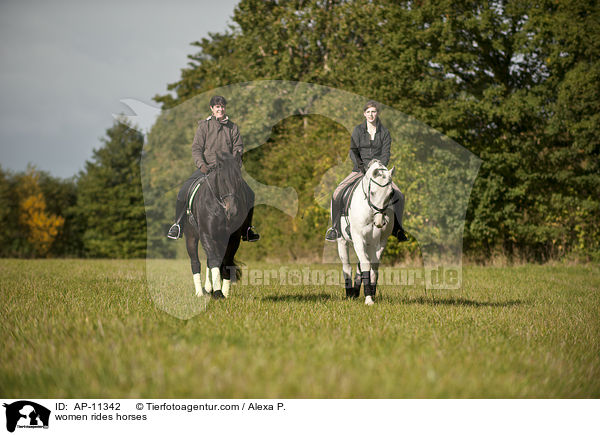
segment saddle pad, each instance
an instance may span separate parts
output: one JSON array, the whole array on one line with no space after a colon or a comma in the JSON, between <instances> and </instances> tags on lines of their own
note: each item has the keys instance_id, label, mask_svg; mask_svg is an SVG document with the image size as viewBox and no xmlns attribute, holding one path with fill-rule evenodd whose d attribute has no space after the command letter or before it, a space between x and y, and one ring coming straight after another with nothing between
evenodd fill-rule
<instances>
[{"instance_id":1,"label":"saddle pad","mask_svg":"<svg viewBox=\"0 0 600 435\"><path fill-rule=\"evenodd\" d=\"M352 195L355 190L363 178L364 174L346 187L344 189L341 193L341 216L348 216L348 212Z\"/></svg>"},{"instance_id":2,"label":"saddle pad","mask_svg":"<svg viewBox=\"0 0 600 435\"><path fill-rule=\"evenodd\" d=\"M188 190L187 201L186 200L187 208L187 214L192 214L192 204L195 196L200 186L202 185L206 178L206 176L201 176L193 182Z\"/></svg>"}]
</instances>

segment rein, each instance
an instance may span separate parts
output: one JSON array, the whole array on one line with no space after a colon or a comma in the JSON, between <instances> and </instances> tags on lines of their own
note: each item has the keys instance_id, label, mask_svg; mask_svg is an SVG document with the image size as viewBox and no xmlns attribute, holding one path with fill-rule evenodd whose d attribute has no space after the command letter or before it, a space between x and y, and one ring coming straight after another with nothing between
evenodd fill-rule
<instances>
[{"instance_id":1,"label":"rein","mask_svg":"<svg viewBox=\"0 0 600 435\"><path fill-rule=\"evenodd\" d=\"M378 207L370 201L371 187L371 182L372 182L381 187L386 187L392 183L392 179L385 184L381 184L376 181L372 178L369 178L368 193L364 190L364 183L362 183L363 193L365 195L368 204L371 209L376 210L377 213L383 214L390 204L391 198L385 203L383 207Z\"/></svg>"}]
</instances>

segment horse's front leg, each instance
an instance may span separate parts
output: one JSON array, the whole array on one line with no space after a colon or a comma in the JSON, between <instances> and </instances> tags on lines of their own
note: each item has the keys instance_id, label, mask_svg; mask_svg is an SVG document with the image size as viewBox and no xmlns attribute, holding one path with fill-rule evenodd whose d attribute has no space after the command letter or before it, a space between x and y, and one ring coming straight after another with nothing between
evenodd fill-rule
<instances>
[{"instance_id":1,"label":"horse's front leg","mask_svg":"<svg viewBox=\"0 0 600 435\"><path fill-rule=\"evenodd\" d=\"M377 286L379 271L379 262L376 260L371 263L372 270L371 268L370 278L371 288L371 293L372 299L374 298L376 294Z\"/></svg>"},{"instance_id":2,"label":"horse's front leg","mask_svg":"<svg viewBox=\"0 0 600 435\"><path fill-rule=\"evenodd\" d=\"M373 300L374 294L373 287L371 283L371 264L368 250L369 248L361 235L352 233L352 235L355 251L359 259L361 274L361 279L365 295L365 305L373 305Z\"/></svg>"},{"instance_id":3,"label":"horse's front leg","mask_svg":"<svg viewBox=\"0 0 600 435\"><path fill-rule=\"evenodd\" d=\"M393 214L389 215L388 213L387 219L388 223L386 227L382 232L378 241L375 241L372 246L374 248L370 251L370 255L372 269L371 274L372 296L374 297L376 293L379 271L382 256L385 249L387 243L387 239L391 233L391 230L393 226Z\"/></svg>"},{"instance_id":4,"label":"horse's front leg","mask_svg":"<svg viewBox=\"0 0 600 435\"><path fill-rule=\"evenodd\" d=\"M342 263L343 274L345 282L346 298L352 298L360 296L356 292L352 277L352 268L350 262L349 242L343 238L339 238L337 241L338 247L338 252L340 259ZM360 293L360 287L358 287L358 293Z\"/></svg>"},{"instance_id":5,"label":"horse's front leg","mask_svg":"<svg viewBox=\"0 0 600 435\"><path fill-rule=\"evenodd\" d=\"M227 296L223 295L221 284L221 278L220 267L210 267L210 263L207 261L206 275L205 286L205 290L207 294L212 294L212 297L216 299L220 299Z\"/></svg>"},{"instance_id":6,"label":"horse's front leg","mask_svg":"<svg viewBox=\"0 0 600 435\"><path fill-rule=\"evenodd\" d=\"M201 241L207 257L207 277L205 285L208 293L212 292L212 297L216 299L222 299L224 296L221 290L221 276L220 269L225 253L226 243L219 239L215 239L203 234L201 237Z\"/></svg>"},{"instance_id":7,"label":"horse's front leg","mask_svg":"<svg viewBox=\"0 0 600 435\"><path fill-rule=\"evenodd\" d=\"M203 292L201 280L201 267L198 255L198 243L199 239L197 237L187 234L186 235L186 248L190 259L196 296L201 296Z\"/></svg>"},{"instance_id":8,"label":"horse's front leg","mask_svg":"<svg viewBox=\"0 0 600 435\"><path fill-rule=\"evenodd\" d=\"M231 286L232 274L235 279L236 269L234 258L240 244L241 236L241 231L238 230L231 235L229 239L224 259L220 269L223 280L222 292L226 299L229 295Z\"/></svg>"},{"instance_id":9,"label":"horse's front leg","mask_svg":"<svg viewBox=\"0 0 600 435\"><path fill-rule=\"evenodd\" d=\"M205 286L205 290L209 295L213 290L211 278L211 275L210 271L211 271L210 267L208 267L208 263L207 262L206 273Z\"/></svg>"},{"instance_id":10,"label":"horse's front leg","mask_svg":"<svg viewBox=\"0 0 600 435\"><path fill-rule=\"evenodd\" d=\"M225 296L223 294L221 286L221 278L220 267L218 266L216 267L212 267L211 270L213 290L213 298L218 299L224 298Z\"/></svg>"},{"instance_id":11,"label":"horse's front leg","mask_svg":"<svg viewBox=\"0 0 600 435\"><path fill-rule=\"evenodd\" d=\"M379 243L374 243L368 247L368 254L370 261L371 266L370 277L370 289L371 301L375 298L377 287L381 254L383 250L379 245Z\"/></svg>"}]
</instances>

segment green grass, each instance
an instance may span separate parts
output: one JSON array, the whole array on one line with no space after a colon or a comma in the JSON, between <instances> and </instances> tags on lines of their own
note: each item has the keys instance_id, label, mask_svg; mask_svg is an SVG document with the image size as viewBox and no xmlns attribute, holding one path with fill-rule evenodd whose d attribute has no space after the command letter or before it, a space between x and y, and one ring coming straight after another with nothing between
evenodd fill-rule
<instances>
[{"instance_id":1,"label":"green grass","mask_svg":"<svg viewBox=\"0 0 600 435\"><path fill-rule=\"evenodd\" d=\"M237 286L229 300L209 303L194 297L188 262L154 262L147 282L145 261L46 260L38 261L0 260L1 302L0 395L5 397L108 398L116 397L311 398L600 398L600 271L597 266L526 266L507 268L465 267L462 290L427 291L421 286L379 288L376 306L366 308L361 300L345 301L342 288L329 286ZM162 308L174 308L184 321L168 314L152 302L153 295Z\"/></svg>"}]
</instances>

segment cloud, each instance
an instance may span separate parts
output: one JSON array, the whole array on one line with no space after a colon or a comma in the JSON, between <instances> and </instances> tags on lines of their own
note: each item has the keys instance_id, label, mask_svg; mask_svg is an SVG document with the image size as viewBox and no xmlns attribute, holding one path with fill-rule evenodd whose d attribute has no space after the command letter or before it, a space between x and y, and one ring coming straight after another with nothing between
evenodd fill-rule
<instances>
[{"instance_id":1,"label":"cloud","mask_svg":"<svg viewBox=\"0 0 600 435\"><path fill-rule=\"evenodd\" d=\"M167 93L166 86L179 78L180 70L187 65L187 56L196 50L188 44L207 36L207 32L218 32L226 29L236 1L215 2L80 2L70 1L1 3L0 8L0 83L0 160L4 168L23 170L29 161L55 175L65 177L75 174L91 156L92 149L101 146L99 139L112 124L112 113L128 112L119 101L130 97L151 104L153 95Z\"/></svg>"}]
</instances>

